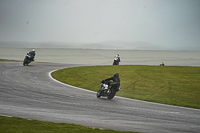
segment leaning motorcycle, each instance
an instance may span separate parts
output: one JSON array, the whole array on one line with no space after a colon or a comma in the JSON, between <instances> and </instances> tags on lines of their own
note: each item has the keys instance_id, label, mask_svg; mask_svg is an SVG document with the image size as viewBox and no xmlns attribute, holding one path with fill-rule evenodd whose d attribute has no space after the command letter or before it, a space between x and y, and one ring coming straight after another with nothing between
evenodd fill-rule
<instances>
[{"instance_id":1,"label":"leaning motorcycle","mask_svg":"<svg viewBox=\"0 0 200 133\"><path fill-rule=\"evenodd\" d=\"M31 60L32 62L34 57L27 53L27 55L26 55L24 60L23 63L24 66L27 65L27 67L30 62L31 64Z\"/></svg>"},{"instance_id":2,"label":"leaning motorcycle","mask_svg":"<svg viewBox=\"0 0 200 133\"><path fill-rule=\"evenodd\" d=\"M104 81L100 83L100 88L96 95L98 99L99 98L102 96L103 97L107 97L107 99L111 99L115 96L116 92L120 90L122 88L119 88L120 84L115 82L105 81Z\"/></svg>"}]
</instances>

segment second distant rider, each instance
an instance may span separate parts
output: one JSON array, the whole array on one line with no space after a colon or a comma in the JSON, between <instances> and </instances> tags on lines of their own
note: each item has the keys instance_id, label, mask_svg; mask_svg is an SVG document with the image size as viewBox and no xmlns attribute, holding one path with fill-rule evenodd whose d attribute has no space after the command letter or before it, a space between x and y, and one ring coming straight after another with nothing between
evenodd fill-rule
<instances>
[{"instance_id":1,"label":"second distant rider","mask_svg":"<svg viewBox=\"0 0 200 133\"><path fill-rule=\"evenodd\" d=\"M119 65L119 61L120 63L121 61L118 53L115 57L114 55L114 60L113 65Z\"/></svg>"},{"instance_id":2,"label":"second distant rider","mask_svg":"<svg viewBox=\"0 0 200 133\"><path fill-rule=\"evenodd\" d=\"M33 50L28 53L31 57L32 58L30 58L33 62L36 54L35 51L35 50L34 48Z\"/></svg>"}]
</instances>

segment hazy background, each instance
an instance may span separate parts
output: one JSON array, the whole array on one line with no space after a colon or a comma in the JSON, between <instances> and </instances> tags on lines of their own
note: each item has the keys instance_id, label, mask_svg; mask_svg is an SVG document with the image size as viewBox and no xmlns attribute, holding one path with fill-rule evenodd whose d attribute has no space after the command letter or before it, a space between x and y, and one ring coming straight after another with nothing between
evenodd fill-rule
<instances>
[{"instance_id":1,"label":"hazy background","mask_svg":"<svg viewBox=\"0 0 200 133\"><path fill-rule=\"evenodd\" d=\"M71 48L118 49L152 50L191 50L200 51L200 0L0 0L0 47L24 47L43 48L47 47L52 48Z\"/></svg>"},{"instance_id":2,"label":"hazy background","mask_svg":"<svg viewBox=\"0 0 200 133\"><path fill-rule=\"evenodd\" d=\"M166 51L156 50L116 50L88 49L69 49L43 48L37 48L36 51L35 61L38 62L49 62L53 63L72 64L81 64L102 65L113 65L114 55L119 52L121 59L120 65L155 65L159 66L162 61L167 66L200 66L200 51L170 51L164 50ZM4 59L19 60L21 65L27 52L28 52L32 49L26 48L0 48L0 59ZM34 65L36 64L32 63L30 64Z\"/></svg>"}]
</instances>

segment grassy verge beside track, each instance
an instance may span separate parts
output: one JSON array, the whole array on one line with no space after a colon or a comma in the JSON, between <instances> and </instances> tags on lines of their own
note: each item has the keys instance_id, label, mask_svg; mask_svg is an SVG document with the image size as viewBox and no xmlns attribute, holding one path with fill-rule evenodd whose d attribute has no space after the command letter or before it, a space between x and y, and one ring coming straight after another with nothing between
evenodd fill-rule
<instances>
[{"instance_id":1,"label":"grassy verge beside track","mask_svg":"<svg viewBox=\"0 0 200 133\"><path fill-rule=\"evenodd\" d=\"M21 62L23 61L14 60L2 59L0 59L0 62L9 62L7 61L12 62Z\"/></svg>"},{"instance_id":2,"label":"grassy verge beside track","mask_svg":"<svg viewBox=\"0 0 200 133\"><path fill-rule=\"evenodd\" d=\"M98 91L99 87L99 83L104 79L110 77L115 73L119 73L121 81L121 88L123 89L116 94L119 96L135 99L160 103L179 106L194 108L200 109L200 67L180 66L154 66L126 65L114 66L110 66L87 66L81 67L69 68L58 70L52 73L52 76L56 79L62 82L75 86L83 88L94 91Z\"/></svg>"},{"instance_id":3,"label":"grassy verge beside track","mask_svg":"<svg viewBox=\"0 0 200 133\"><path fill-rule=\"evenodd\" d=\"M0 59L0 62L23 62L23 59L22 61L18 60L12 60L4 59ZM41 62L33 61L30 63L52 63L50 62Z\"/></svg>"},{"instance_id":4,"label":"grassy verge beside track","mask_svg":"<svg viewBox=\"0 0 200 133\"><path fill-rule=\"evenodd\" d=\"M28 120L20 118L12 117L4 117L0 116L0 132L3 133L103 133L134 133L132 132L124 132L109 130L102 130L98 128L91 128L73 124L61 123L44 122L35 120Z\"/></svg>"}]
</instances>

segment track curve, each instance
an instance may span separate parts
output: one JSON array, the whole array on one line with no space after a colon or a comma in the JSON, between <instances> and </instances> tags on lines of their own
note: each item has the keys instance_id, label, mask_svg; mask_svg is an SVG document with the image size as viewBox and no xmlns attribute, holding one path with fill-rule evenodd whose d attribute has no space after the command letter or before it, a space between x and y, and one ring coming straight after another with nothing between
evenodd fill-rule
<instances>
[{"instance_id":1,"label":"track curve","mask_svg":"<svg viewBox=\"0 0 200 133\"><path fill-rule=\"evenodd\" d=\"M33 63L26 67L22 66L22 63L16 62L0 62L0 115L4 115L20 117L28 119L35 119L45 121L72 123L92 127L96 127L106 129L110 129L124 131L146 132L151 133L159 132L166 133L185 133L183 132L198 133L200 130L200 110L153 103L136 100L126 99L127 98L116 97L112 100L108 100L103 98L100 99L96 98L96 92L89 91L85 91L81 89L77 89L72 86L61 84L52 79L49 75L50 72L56 69L79 66L81 65L65 64L41 63Z\"/></svg>"}]
</instances>

